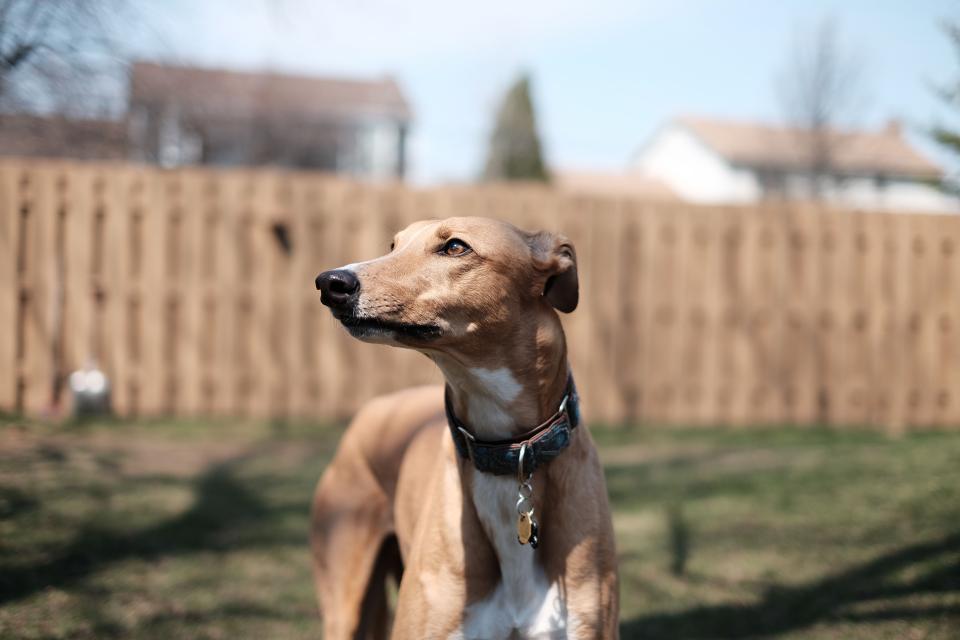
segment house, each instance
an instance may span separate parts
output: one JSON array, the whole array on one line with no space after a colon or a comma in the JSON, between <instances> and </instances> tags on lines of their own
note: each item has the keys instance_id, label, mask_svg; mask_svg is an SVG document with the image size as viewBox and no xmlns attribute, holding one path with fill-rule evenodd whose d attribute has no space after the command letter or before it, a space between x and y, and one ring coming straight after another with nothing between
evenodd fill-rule
<instances>
[{"instance_id":1,"label":"house","mask_svg":"<svg viewBox=\"0 0 960 640\"><path fill-rule=\"evenodd\" d=\"M127 155L126 124L121 120L71 119L60 116L43 116L20 114L0 114L0 155L13 156L58 157L77 159L123 160Z\"/></svg>"},{"instance_id":2,"label":"house","mask_svg":"<svg viewBox=\"0 0 960 640\"><path fill-rule=\"evenodd\" d=\"M326 170L368 179L400 179L406 171L406 140L412 112L397 83L389 77L371 80L301 76L270 73L250 73L138 62L132 66L129 95L129 136L132 159L169 166L188 164L235 165L268 165Z\"/></svg>"},{"instance_id":3,"label":"house","mask_svg":"<svg viewBox=\"0 0 960 640\"><path fill-rule=\"evenodd\" d=\"M937 187L944 174L940 168L910 145L896 122L876 131L831 131L817 137L805 130L756 123L696 117L680 117L662 126L641 149L631 163L630 171L641 178L661 180L685 200L701 203L752 203L767 199L809 199L815 195L835 205L877 210L957 212L957 200Z\"/></svg>"}]
</instances>

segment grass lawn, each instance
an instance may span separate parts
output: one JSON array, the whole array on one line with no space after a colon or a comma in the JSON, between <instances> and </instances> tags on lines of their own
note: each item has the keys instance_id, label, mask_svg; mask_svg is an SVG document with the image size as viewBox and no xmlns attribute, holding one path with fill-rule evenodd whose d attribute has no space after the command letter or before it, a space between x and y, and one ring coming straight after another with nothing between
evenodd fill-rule
<instances>
[{"instance_id":1,"label":"grass lawn","mask_svg":"<svg viewBox=\"0 0 960 640\"><path fill-rule=\"evenodd\" d=\"M894 440L867 433L814 430L707 431L651 429L595 431L606 466L621 560L623 638L960 638L960 433L925 433ZM151 422L56 426L0 418L0 638L318 638L306 540L308 506L313 487L335 445L340 430L300 424Z\"/></svg>"}]
</instances>

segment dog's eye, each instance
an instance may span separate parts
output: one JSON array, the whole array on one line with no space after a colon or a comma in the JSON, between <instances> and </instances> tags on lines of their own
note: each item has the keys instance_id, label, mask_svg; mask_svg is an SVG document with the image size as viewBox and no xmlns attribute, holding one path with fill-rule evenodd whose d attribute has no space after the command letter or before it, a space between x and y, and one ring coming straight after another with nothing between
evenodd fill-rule
<instances>
[{"instance_id":1,"label":"dog's eye","mask_svg":"<svg viewBox=\"0 0 960 640\"><path fill-rule=\"evenodd\" d=\"M390 245L389 250L392 252L394 250L395 246L395 242L391 242Z\"/></svg>"},{"instance_id":2,"label":"dog's eye","mask_svg":"<svg viewBox=\"0 0 960 640\"><path fill-rule=\"evenodd\" d=\"M444 255L454 257L463 255L471 251L471 248L464 242L456 238L452 238L445 243L438 252Z\"/></svg>"}]
</instances>

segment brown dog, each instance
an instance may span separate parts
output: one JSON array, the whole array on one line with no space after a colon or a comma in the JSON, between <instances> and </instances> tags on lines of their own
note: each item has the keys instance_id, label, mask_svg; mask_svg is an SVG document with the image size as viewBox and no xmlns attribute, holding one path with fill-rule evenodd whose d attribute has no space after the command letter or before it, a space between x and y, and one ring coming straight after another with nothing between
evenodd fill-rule
<instances>
[{"instance_id":1,"label":"brown dog","mask_svg":"<svg viewBox=\"0 0 960 640\"><path fill-rule=\"evenodd\" d=\"M356 415L318 486L313 505L312 542L315 580L327 639L386 636L389 622L384 578L402 573L392 634L393 638L617 638L618 586L613 533L603 473L588 429L580 425L562 326L555 310L571 313L578 304L578 287L575 252L566 238L548 233L527 233L505 223L478 217L416 222L398 234L387 256L322 273L316 280L323 301L356 339L415 349L436 362L446 378L446 414L443 387L411 389L373 400Z\"/></svg>"}]
</instances>

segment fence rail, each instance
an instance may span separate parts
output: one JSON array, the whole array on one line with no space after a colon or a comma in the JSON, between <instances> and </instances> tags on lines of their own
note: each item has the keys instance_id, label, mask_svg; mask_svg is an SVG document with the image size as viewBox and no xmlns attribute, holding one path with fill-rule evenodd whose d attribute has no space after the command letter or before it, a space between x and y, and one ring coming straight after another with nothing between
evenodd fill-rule
<instances>
[{"instance_id":1,"label":"fence rail","mask_svg":"<svg viewBox=\"0 0 960 640\"><path fill-rule=\"evenodd\" d=\"M580 308L565 320L573 364L589 418L605 422L645 420L684 424L826 423L875 425L893 429L960 424L960 217L815 211L810 207L698 207L568 195L531 187L474 187L416 190L398 186L372 187L313 174L255 170L159 169L141 166L10 160L0 162L0 408L38 414L65 405L64 374L94 359L113 381L113 405L120 415L221 415L345 417L372 395L406 385L440 379L428 361L416 354L349 340L321 306L312 283L319 270L384 253L395 230L418 218L488 214L525 227L563 230L577 245L582 294Z\"/></svg>"}]
</instances>

